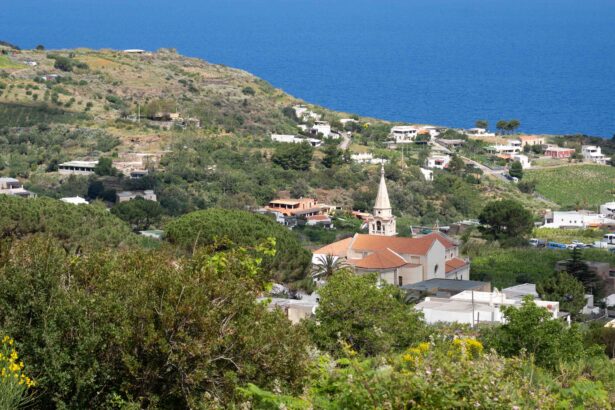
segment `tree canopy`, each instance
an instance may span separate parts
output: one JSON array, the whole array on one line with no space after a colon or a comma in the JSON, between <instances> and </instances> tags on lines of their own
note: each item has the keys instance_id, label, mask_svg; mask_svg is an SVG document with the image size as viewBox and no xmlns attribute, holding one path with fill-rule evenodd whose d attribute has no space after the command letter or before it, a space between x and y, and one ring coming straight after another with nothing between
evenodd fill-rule
<instances>
[{"instance_id":1,"label":"tree canopy","mask_svg":"<svg viewBox=\"0 0 615 410\"><path fill-rule=\"evenodd\" d=\"M153 224L159 223L162 213L162 209L157 201L146 200L140 197L138 197L132 200L120 203L115 206L111 209L111 213L128 223L136 229L139 230L143 230L148 228Z\"/></svg>"},{"instance_id":2,"label":"tree canopy","mask_svg":"<svg viewBox=\"0 0 615 410\"><path fill-rule=\"evenodd\" d=\"M265 269L271 269L274 279L290 282L304 279L309 272L311 257L310 253L303 248L293 233L269 217L255 214L246 211L211 208L207 210L193 212L180 217L169 223L165 228L166 237L170 242L178 245L189 252L201 246L215 246L224 248L229 240L233 245L246 246L253 246L258 243L269 238L275 238L277 252L275 256L266 259Z\"/></svg>"},{"instance_id":3,"label":"tree canopy","mask_svg":"<svg viewBox=\"0 0 615 410\"><path fill-rule=\"evenodd\" d=\"M0 195L0 237L14 239L37 233L45 233L54 237L66 246L73 248L85 248L90 249L107 247L124 246L136 243L139 239L131 231L130 227L122 221L108 212L104 206L95 203L90 205L74 205L48 198L35 198L25 199L12 196Z\"/></svg>"},{"instance_id":4,"label":"tree canopy","mask_svg":"<svg viewBox=\"0 0 615 410\"><path fill-rule=\"evenodd\" d=\"M551 320L552 314L547 310L538 306L532 301L531 296L527 296L521 307L507 306L501 308L507 323L493 329L487 337L487 346L495 349L501 354L508 357L520 354L523 350L533 356L537 364L546 368L554 369L560 361L571 362L584 354L582 335L576 325L569 328L564 322L557 320Z\"/></svg>"},{"instance_id":5,"label":"tree canopy","mask_svg":"<svg viewBox=\"0 0 615 410\"><path fill-rule=\"evenodd\" d=\"M488 203L479 216L480 223L483 224L480 229L483 234L490 239L501 240L508 243L513 242L520 243L530 233L533 227L533 218L531 212L525 209L521 203L513 200L501 200Z\"/></svg>"},{"instance_id":6,"label":"tree canopy","mask_svg":"<svg viewBox=\"0 0 615 410\"><path fill-rule=\"evenodd\" d=\"M303 142L296 144L279 144L271 158L272 162L286 170L291 170L304 171L309 170L313 154L313 147L307 142Z\"/></svg>"},{"instance_id":7,"label":"tree canopy","mask_svg":"<svg viewBox=\"0 0 615 410\"><path fill-rule=\"evenodd\" d=\"M320 348L339 355L345 342L354 350L366 355L373 355L402 349L420 340L425 334L425 329L421 314L414 310L412 306L405 303L403 295L399 288L389 285L378 285L375 275L358 275L342 270L333 274L328 280L325 286L319 289L320 303L313 322L309 327L313 339Z\"/></svg>"},{"instance_id":8,"label":"tree canopy","mask_svg":"<svg viewBox=\"0 0 615 410\"><path fill-rule=\"evenodd\" d=\"M559 272L537 284L537 291L542 300L560 301L560 309L575 315L579 313L585 304L585 293L583 285L580 281L566 272Z\"/></svg>"}]
</instances>

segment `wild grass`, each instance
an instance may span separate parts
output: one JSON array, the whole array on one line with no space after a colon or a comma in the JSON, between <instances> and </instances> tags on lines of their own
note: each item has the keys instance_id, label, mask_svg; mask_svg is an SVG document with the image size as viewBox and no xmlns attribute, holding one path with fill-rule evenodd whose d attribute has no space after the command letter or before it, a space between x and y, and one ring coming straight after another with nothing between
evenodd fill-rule
<instances>
[{"instance_id":1,"label":"wild grass","mask_svg":"<svg viewBox=\"0 0 615 410\"><path fill-rule=\"evenodd\" d=\"M87 115L82 113L75 113L69 112L56 108L50 107L44 104L32 105L9 103L0 103L0 124L10 127L20 127L31 126L40 124L59 123L72 123L81 120L89 119Z\"/></svg>"},{"instance_id":2,"label":"wild grass","mask_svg":"<svg viewBox=\"0 0 615 410\"><path fill-rule=\"evenodd\" d=\"M562 250L527 248L519 248L503 249L486 245L476 248L471 258L471 279L491 281L492 285L500 289L520 283L536 283L552 274L557 261L568 259L571 251ZM599 249L586 249L582 251L585 260L608 262L615 267L615 254Z\"/></svg>"},{"instance_id":3,"label":"wild grass","mask_svg":"<svg viewBox=\"0 0 615 410\"><path fill-rule=\"evenodd\" d=\"M560 167L552 169L531 170L526 172L524 179L537 181L536 191L540 194L553 201L565 208L587 208L594 209L603 203L614 200L615 196L615 167L596 165L581 165L577 166Z\"/></svg>"},{"instance_id":4,"label":"wild grass","mask_svg":"<svg viewBox=\"0 0 615 410\"><path fill-rule=\"evenodd\" d=\"M0 55L0 69L7 69L20 68L24 66L14 62L6 56L4 55Z\"/></svg>"}]
</instances>

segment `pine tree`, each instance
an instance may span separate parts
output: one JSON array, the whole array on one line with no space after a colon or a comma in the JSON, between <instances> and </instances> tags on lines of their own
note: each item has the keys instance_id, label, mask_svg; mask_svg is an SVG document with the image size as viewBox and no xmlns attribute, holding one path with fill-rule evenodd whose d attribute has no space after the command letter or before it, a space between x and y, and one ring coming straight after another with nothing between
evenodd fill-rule
<instances>
[{"instance_id":1,"label":"pine tree","mask_svg":"<svg viewBox=\"0 0 615 410\"><path fill-rule=\"evenodd\" d=\"M603 296L604 286L602 279L598 276L596 272L590 270L588 265L583 258L582 251L578 248L574 248L571 253L571 257L566 264L566 271L571 275L577 279L583 284L586 291L594 295L595 297L600 298Z\"/></svg>"}]
</instances>

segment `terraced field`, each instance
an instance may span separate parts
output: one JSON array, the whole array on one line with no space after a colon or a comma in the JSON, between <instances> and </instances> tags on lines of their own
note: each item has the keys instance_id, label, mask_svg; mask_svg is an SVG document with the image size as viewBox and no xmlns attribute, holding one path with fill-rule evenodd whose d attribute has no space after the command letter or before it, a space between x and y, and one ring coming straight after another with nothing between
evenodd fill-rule
<instances>
[{"instance_id":1,"label":"terraced field","mask_svg":"<svg viewBox=\"0 0 615 410\"><path fill-rule=\"evenodd\" d=\"M615 167L595 165L571 165L571 166L537 170L527 171L524 179L537 181L536 191L550 200L557 203L565 208L572 208L576 206L587 208L594 208L603 203L614 200L615 196Z\"/></svg>"}]
</instances>

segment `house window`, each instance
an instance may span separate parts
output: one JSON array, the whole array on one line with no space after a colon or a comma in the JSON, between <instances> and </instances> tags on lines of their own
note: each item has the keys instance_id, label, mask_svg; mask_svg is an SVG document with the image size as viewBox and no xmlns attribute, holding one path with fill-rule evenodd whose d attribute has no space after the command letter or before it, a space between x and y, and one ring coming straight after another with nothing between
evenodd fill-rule
<instances>
[{"instance_id":1,"label":"house window","mask_svg":"<svg viewBox=\"0 0 615 410\"><path fill-rule=\"evenodd\" d=\"M403 278L402 276L398 276L398 284L400 287L403 286Z\"/></svg>"}]
</instances>

